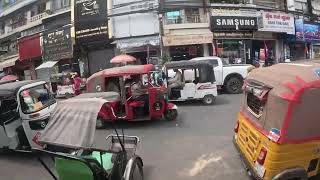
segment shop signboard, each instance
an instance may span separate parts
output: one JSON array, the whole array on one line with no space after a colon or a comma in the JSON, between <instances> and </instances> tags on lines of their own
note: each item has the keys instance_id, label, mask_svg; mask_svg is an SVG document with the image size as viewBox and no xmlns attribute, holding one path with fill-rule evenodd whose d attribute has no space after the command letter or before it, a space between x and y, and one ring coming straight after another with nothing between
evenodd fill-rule
<instances>
[{"instance_id":1,"label":"shop signboard","mask_svg":"<svg viewBox=\"0 0 320 180\"><path fill-rule=\"evenodd\" d=\"M74 7L74 20L76 40L76 45L84 45L91 44L99 42L108 42L108 32L107 9L107 0L75 0Z\"/></svg>"},{"instance_id":2,"label":"shop signboard","mask_svg":"<svg viewBox=\"0 0 320 180\"><path fill-rule=\"evenodd\" d=\"M43 32L42 36L43 54L43 60L46 61L58 61L62 59L66 59L74 57L73 56L73 52L70 27L64 27L59 29L51 31L47 31Z\"/></svg>"},{"instance_id":3,"label":"shop signboard","mask_svg":"<svg viewBox=\"0 0 320 180\"><path fill-rule=\"evenodd\" d=\"M291 14L282 13L278 12L262 12L258 19L259 27L259 31L276 32L291 34L295 34L295 27L294 16Z\"/></svg>"},{"instance_id":4,"label":"shop signboard","mask_svg":"<svg viewBox=\"0 0 320 180\"><path fill-rule=\"evenodd\" d=\"M42 54L41 49L40 40L40 36L39 34L35 34L35 35L27 37L22 38L18 40L19 58L20 61L27 60L38 57L41 57Z\"/></svg>"},{"instance_id":5,"label":"shop signboard","mask_svg":"<svg viewBox=\"0 0 320 180\"><path fill-rule=\"evenodd\" d=\"M200 34L198 35L186 35L170 36L164 36L163 38L163 42L164 46L177 46L184 45L197 44L201 44L212 43L212 34Z\"/></svg>"},{"instance_id":6,"label":"shop signboard","mask_svg":"<svg viewBox=\"0 0 320 180\"><path fill-rule=\"evenodd\" d=\"M249 39L253 38L253 33L251 32L213 32L213 38L216 39Z\"/></svg>"},{"instance_id":7,"label":"shop signboard","mask_svg":"<svg viewBox=\"0 0 320 180\"><path fill-rule=\"evenodd\" d=\"M211 16L210 21L210 27L212 32L219 31L253 31L257 30L257 17L241 16Z\"/></svg>"}]
</instances>

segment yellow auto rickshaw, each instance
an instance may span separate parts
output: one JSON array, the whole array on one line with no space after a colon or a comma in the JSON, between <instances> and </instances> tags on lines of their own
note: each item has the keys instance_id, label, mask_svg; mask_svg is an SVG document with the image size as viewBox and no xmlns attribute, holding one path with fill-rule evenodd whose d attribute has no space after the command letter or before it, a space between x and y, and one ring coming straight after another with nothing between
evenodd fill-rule
<instances>
[{"instance_id":1,"label":"yellow auto rickshaw","mask_svg":"<svg viewBox=\"0 0 320 180\"><path fill-rule=\"evenodd\" d=\"M234 143L238 151L248 173L256 179L271 180L305 180L320 173L320 167L319 163L320 155L320 106L318 106L320 102L320 62L312 61L306 62L283 64L278 64L270 67L257 69L251 72L246 79L243 87L244 93L241 109L235 126Z\"/></svg>"}]
</instances>

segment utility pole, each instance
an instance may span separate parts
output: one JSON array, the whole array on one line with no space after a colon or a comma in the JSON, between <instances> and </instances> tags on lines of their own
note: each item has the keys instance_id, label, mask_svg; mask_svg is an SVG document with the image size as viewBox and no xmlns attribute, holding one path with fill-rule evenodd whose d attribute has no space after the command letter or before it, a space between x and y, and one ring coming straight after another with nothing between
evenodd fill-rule
<instances>
[{"instance_id":1,"label":"utility pole","mask_svg":"<svg viewBox=\"0 0 320 180\"><path fill-rule=\"evenodd\" d=\"M163 20L164 10L164 0L159 0L158 18L159 22L159 39L160 43L159 41L160 51L160 62L157 63L162 63L162 58L164 57L163 50L163 42L162 38L164 34Z\"/></svg>"}]
</instances>

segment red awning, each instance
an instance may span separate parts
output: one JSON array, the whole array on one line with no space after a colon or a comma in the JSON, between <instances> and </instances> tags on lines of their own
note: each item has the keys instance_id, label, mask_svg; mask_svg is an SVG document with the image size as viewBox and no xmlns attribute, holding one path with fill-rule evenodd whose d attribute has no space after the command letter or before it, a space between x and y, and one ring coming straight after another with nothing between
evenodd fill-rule
<instances>
[{"instance_id":1,"label":"red awning","mask_svg":"<svg viewBox=\"0 0 320 180\"><path fill-rule=\"evenodd\" d=\"M19 55L19 57L20 61L21 61L37 57L41 57L42 55L42 53L40 43L40 35L38 34L35 35L23 38L18 41Z\"/></svg>"}]
</instances>

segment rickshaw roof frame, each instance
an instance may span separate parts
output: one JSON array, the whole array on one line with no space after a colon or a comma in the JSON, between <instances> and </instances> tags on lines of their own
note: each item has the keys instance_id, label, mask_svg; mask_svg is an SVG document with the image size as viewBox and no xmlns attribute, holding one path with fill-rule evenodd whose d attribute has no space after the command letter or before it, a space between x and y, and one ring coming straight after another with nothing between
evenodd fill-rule
<instances>
[{"instance_id":1,"label":"rickshaw roof frame","mask_svg":"<svg viewBox=\"0 0 320 180\"><path fill-rule=\"evenodd\" d=\"M5 98L11 96L16 96L16 95L20 89L24 86L34 83L41 82L41 81L30 80L26 80L24 81L19 81L11 82L3 84L0 85L0 97L4 97Z\"/></svg>"},{"instance_id":2,"label":"rickshaw roof frame","mask_svg":"<svg viewBox=\"0 0 320 180\"><path fill-rule=\"evenodd\" d=\"M289 126L292 120L292 115L296 104L300 103L301 97L307 89L314 88L320 88L320 76L316 74L315 70L320 70L320 61L314 61L292 63L284 64L279 64L269 67L261 69L255 70L247 76L247 82L253 80L256 82L260 82L272 87L269 93L273 93L276 96L288 102L288 106L287 111L285 115L281 130L281 137L277 143L282 144L291 143L295 144L304 143L307 141L320 140L320 136L300 139L295 140L287 139L286 136L288 132ZM292 73L284 73L291 76L281 76L277 78L272 78L265 76L265 80L269 83L264 82L263 76L260 76L258 80L254 79L258 75L262 74L266 76L269 69L281 70L282 69ZM269 132L267 132L263 129L259 128L255 123L250 121L250 123L262 133L267 137ZM279 86L287 90L284 92L279 91ZM297 69L298 69L301 74L297 75ZM308 73L311 71L310 75ZM253 79L250 78L253 77Z\"/></svg>"},{"instance_id":3,"label":"rickshaw roof frame","mask_svg":"<svg viewBox=\"0 0 320 180\"><path fill-rule=\"evenodd\" d=\"M118 67L110 68L100 71L92 75L88 78L88 82L89 81L98 77L102 77L100 76L107 77L123 76L132 75L146 74L148 73L154 69L154 65L150 64L146 64L148 65L130 65Z\"/></svg>"}]
</instances>

